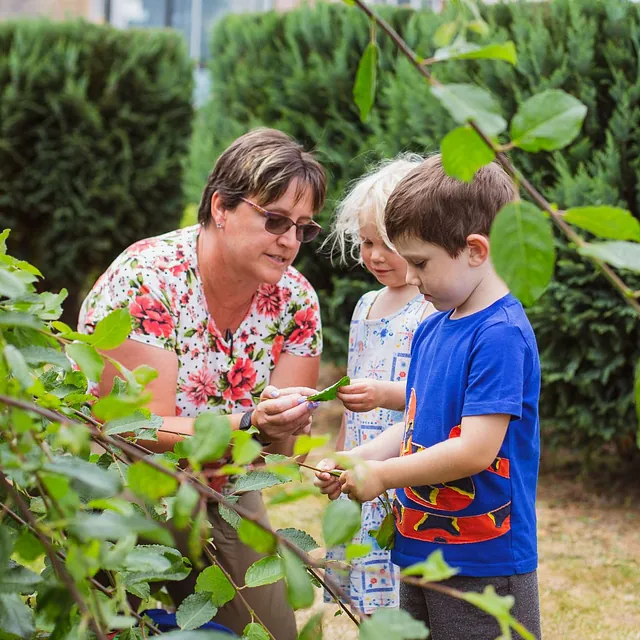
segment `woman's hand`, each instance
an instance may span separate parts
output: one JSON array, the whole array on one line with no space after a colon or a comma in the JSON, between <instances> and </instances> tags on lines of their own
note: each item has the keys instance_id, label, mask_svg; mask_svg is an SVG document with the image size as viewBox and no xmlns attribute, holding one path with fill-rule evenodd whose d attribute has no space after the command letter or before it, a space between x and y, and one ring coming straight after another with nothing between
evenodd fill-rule
<instances>
[{"instance_id":1,"label":"woman's hand","mask_svg":"<svg viewBox=\"0 0 640 640\"><path fill-rule=\"evenodd\" d=\"M316 402L310 402L306 400L307 396L314 394L317 390L306 387L293 387L281 389L271 386L267 386L261 395L261 399L252 415L252 425L258 429L262 438L266 441L273 443L282 442L293 436L309 433L313 411L320 405Z\"/></svg>"},{"instance_id":2,"label":"woman's hand","mask_svg":"<svg viewBox=\"0 0 640 640\"><path fill-rule=\"evenodd\" d=\"M381 381L364 378L352 380L350 384L339 388L337 397L344 405L346 409L355 412L366 412L386 405L385 398L386 391L385 386Z\"/></svg>"}]
</instances>

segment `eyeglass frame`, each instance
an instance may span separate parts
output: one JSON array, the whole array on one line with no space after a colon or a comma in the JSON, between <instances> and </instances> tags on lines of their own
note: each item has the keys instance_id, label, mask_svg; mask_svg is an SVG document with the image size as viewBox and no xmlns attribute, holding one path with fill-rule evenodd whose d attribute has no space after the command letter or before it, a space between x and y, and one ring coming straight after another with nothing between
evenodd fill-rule
<instances>
[{"instance_id":1,"label":"eyeglass frame","mask_svg":"<svg viewBox=\"0 0 640 640\"><path fill-rule=\"evenodd\" d=\"M270 233L277 236L284 235L293 227L296 226L296 239L301 243L309 243L316 239L319 234L322 230L322 226L313 220L305 223L296 223L287 216L279 213L269 211L249 200L243 197L239 199L250 205L255 210L262 215L268 220L274 218L287 220L290 224L288 228L281 233L276 233L266 228L266 219L265 222L265 230ZM310 227L318 230L315 236L308 240L303 240L298 236L304 234L304 227Z\"/></svg>"}]
</instances>

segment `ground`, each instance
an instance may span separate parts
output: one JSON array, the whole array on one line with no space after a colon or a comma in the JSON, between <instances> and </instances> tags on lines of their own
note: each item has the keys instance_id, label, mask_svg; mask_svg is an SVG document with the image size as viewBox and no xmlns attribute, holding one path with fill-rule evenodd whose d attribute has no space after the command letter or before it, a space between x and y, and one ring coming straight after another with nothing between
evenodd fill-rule
<instances>
[{"instance_id":1,"label":"ground","mask_svg":"<svg viewBox=\"0 0 640 640\"><path fill-rule=\"evenodd\" d=\"M637 476L633 487L622 483L607 491L596 478L578 477L566 469L562 471L557 470L541 473L537 506L540 563L539 577L543 632L545 640L562 640L570 638L596 640L640 640L640 494ZM308 497L297 502L268 507L272 523L276 528L293 526L306 530L321 544L321 513L327 501L324 497ZM355 627L345 615L334 617L335 606L323 605L321 593L318 589L313 612L325 609L325 640L349 640L357 638ZM330 450L337 433L336 428L341 410L338 404L322 408L314 418L315 432L327 431L334 437L325 450ZM299 625L311 615L311 610L297 612ZM323 456L321 451L311 453L308 463L316 462ZM331 373L325 373L327 385L333 381ZM314 553L322 556L322 548Z\"/></svg>"}]
</instances>

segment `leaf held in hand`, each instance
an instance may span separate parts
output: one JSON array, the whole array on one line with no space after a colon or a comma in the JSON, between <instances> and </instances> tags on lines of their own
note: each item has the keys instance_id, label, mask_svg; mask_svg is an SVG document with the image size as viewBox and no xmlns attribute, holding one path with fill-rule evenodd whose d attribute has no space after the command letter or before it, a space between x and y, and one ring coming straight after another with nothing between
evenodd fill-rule
<instances>
[{"instance_id":1,"label":"leaf held in hand","mask_svg":"<svg viewBox=\"0 0 640 640\"><path fill-rule=\"evenodd\" d=\"M338 389L343 386L350 385L350 380L349 376L345 376L334 384L315 394L308 397L307 400L321 402L325 401L334 400L337 398Z\"/></svg>"}]
</instances>

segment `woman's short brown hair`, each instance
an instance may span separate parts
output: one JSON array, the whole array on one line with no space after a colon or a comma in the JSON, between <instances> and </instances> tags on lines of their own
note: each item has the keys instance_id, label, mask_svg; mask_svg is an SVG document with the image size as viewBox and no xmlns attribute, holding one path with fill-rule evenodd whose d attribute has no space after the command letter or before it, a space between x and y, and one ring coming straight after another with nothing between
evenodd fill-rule
<instances>
[{"instance_id":1,"label":"woman's short brown hair","mask_svg":"<svg viewBox=\"0 0 640 640\"><path fill-rule=\"evenodd\" d=\"M399 182L389 198L385 210L385 225L388 236L392 242L399 237L415 237L444 248L451 257L457 257L466 245L466 238L471 234L481 234L488 237L492 223L499 210L517 197L517 191L511 179L501 166L493 161L477 171L471 183L462 182L447 175L442 166L441 154L436 154L428 158Z\"/></svg>"},{"instance_id":2,"label":"woman's short brown hair","mask_svg":"<svg viewBox=\"0 0 640 640\"><path fill-rule=\"evenodd\" d=\"M211 197L218 190L224 207L228 209L234 209L241 203L241 198L251 196L257 200L257 204L264 206L278 199L286 192L292 180L298 179L297 199L302 198L308 188L311 192L313 212L317 213L324 205L326 190L326 178L324 170L315 158L287 135L275 129L257 128L236 139L220 156L216 162L206 184L198 211L198 221L205 226L211 221Z\"/></svg>"}]
</instances>

